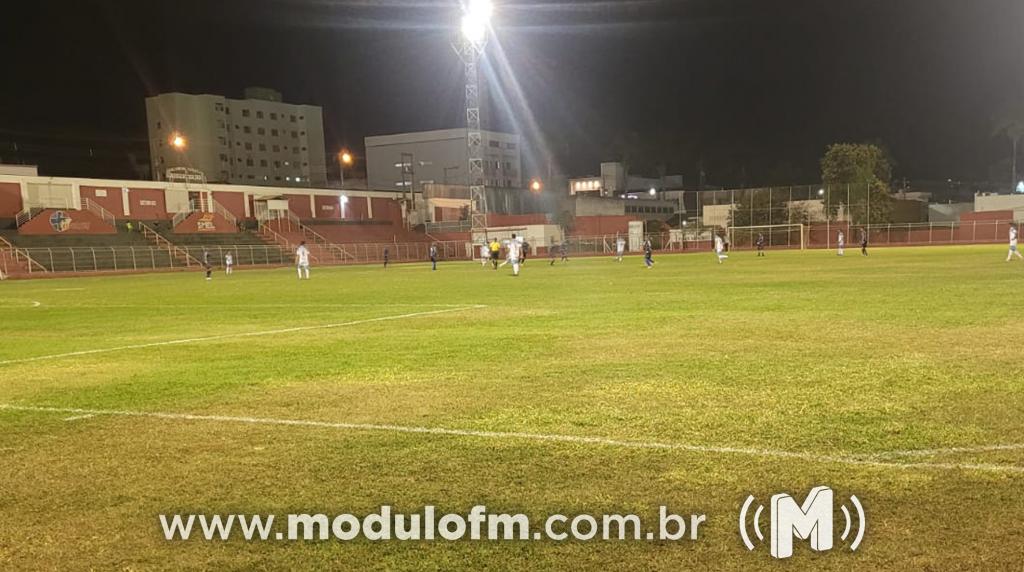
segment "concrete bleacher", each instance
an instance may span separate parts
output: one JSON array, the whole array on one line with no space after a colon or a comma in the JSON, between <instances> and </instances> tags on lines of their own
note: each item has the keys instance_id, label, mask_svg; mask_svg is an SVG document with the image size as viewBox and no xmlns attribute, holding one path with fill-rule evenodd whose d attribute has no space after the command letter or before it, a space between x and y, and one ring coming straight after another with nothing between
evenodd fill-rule
<instances>
[{"instance_id":1,"label":"concrete bleacher","mask_svg":"<svg viewBox=\"0 0 1024 572\"><path fill-rule=\"evenodd\" d=\"M404 226L388 223L355 223L344 221L334 222L316 221L304 221L304 224L327 239L331 243L340 244L391 243L404 243L429 242L430 238L425 233L408 230Z\"/></svg>"},{"instance_id":2,"label":"concrete bleacher","mask_svg":"<svg viewBox=\"0 0 1024 572\"><path fill-rule=\"evenodd\" d=\"M49 271L54 272L105 271L168 268L180 265L168 251L154 248L153 244L139 233L119 232L115 234L65 235L24 235L12 230L4 230L0 235L17 248L22 249L37 262Z\"/></svg>"}]
</instances>

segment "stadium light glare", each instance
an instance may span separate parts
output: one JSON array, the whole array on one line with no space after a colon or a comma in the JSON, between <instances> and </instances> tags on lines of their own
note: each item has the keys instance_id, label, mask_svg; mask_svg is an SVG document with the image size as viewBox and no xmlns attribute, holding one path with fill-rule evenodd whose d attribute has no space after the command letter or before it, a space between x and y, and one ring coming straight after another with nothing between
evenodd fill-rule
<instances>
[{"instance_id":1,"label":"stadium light glare","mask_svg":"<svg viewBox=\"0 0 1024 572\"><path fill-rule=\"evenodd\" d=\"M489 0L470 0L463 15L461 28L463 36L469 41L477 45L482 44L485 39L493 12L493 3Z\"/></svg>"},{"instance_id":2,"label":"stadium light glare","mask_svg":"<svg viewBox=\"0 0 1024 572\"><path fill-rule=\"evenodd\" d=\"M819 189L818 194L820 196L824 196L825 192L825 190L823 189Z\"/></svg>"},{"instance_id":3,"label":"stadium light glare","mask_svg":"<svg viewBox=\"0 0 1024 572\"><path fill-rule=\"evenodd\" d=\"M535 194L540 193L543 187L542 183L536 179L531 182L530 186L530 190Z\"/></svg>"},{"instance_id":4,"label":"stadium light glare","mask_svg":"<svg viewBox=\"0 0 1024 572\"><path fill-rule=\"evenodd\" d=\"M179 133L174 133L171 138L171 144L175 149L180 151L185 149L187 146L187 140L184 136Z\"/></svg>"},{"instance_id":5,"label":"stadium light glare","mask_svg":"<svg viewBox=\"0 0 1024 572\"><path fill-rule=\"evenodd\" d=\"M656 196L657 192L657 190L656 189L652 187L649 191L649 194L652 196Z\"/></svg>"}]
</instances>

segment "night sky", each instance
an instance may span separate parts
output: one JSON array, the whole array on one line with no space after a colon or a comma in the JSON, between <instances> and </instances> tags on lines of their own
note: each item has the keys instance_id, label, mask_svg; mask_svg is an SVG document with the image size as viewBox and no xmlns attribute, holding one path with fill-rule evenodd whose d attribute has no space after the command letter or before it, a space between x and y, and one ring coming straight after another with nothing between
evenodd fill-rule
<instances>
[{"instance_id":1,"label":"night sky","mask_svg":"<svg viewBox=\"0 0 1024 572\"><path fill-rule=\"evenodd\" d=\"M702 168L709 183L724 186L815 182L819 160L828 142L865 141L886 144L895 160L898 178L988 180L990 166L1009 157L1009 142L992 134L992 118L1000 109L1024 98L1024 3L1020 0L648 0L614 2L496 0L495 39L489 47L489 119L496 127L517 128L528 142L528 174L595 174L600 161L626 157L637 171L681 173L694 185ZM283 91L286 101L324 106L327 149L360 148L366 135L464 125L461 65L449 44L459 17L456 0L68 0L6 3L0 40L4 55L0 108L0 161L38 163L45 174L133 177L129 156L146 162L144 97L170 90L240 97L245 85L262 85Z\"/></svg>"}]
</instances>

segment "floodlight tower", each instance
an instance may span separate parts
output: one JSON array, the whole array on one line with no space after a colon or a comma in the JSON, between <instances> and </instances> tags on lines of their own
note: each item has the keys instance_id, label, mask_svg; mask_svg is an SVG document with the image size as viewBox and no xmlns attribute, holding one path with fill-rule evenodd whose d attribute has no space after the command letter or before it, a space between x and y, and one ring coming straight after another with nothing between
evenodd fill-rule
<instances>
[{"instance_id":1,"label":"floodlight tower","mask_svg":"<svg viewBox=\"0 0 1024 572\"><path fill-rule=\"evenodd\" d=\"M460 37L452 43L465 67L466 84L465 91L467 133L466 137L468 156L468 179L472 228L476 230L486 228L488 208L486 192L481 121L478 65L486 46L493 7L491 0L468 0L464 7Z\"/></svg>"}]
</instances>

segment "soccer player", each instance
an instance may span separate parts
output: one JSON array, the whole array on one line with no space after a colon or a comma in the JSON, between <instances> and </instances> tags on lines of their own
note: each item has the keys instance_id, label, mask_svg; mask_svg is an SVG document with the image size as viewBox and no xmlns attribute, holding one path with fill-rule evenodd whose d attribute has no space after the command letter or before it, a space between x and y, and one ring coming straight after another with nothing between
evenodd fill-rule
<instances>
[{"instance_id":1,"label":"soccer player","mask_svg":"<svg viewBox=\"0 0 1024 572\"><path fill-rule=\"evenodd\" d=\"M622 237L617 237L616 242L616 257L618 262L622 262L624 254L626 242Z\"/></svg>"},{"instance_id":2,"label":"soccer player","mask_svg":"<svg viewBox=\"0 0 1024 572\"><path fill-rule=\"evenodd\" d=\"M501 246L497 238L493 238L489 246L490 257L494 271L498 269Z\"/></svg>"},{"instance_id":3,"label":"soccer player","mask_svg":"<svg viewBox=\"0 0 1024 572\"><path fill-rule=\"evenodd\" d=\"M484 240L480 247L479 255L481 260L481 266L485 268L490 258L490 252L488 244L486 240Z\"/></svg>"},{"instance_id":4,"label":"soccer player","mask_svg":"<svg viewBox=\"0 0 1024 572\"><path fill-rule=\"evenodd\" d=\"M837 247L838 245L837 254L839 256L844 256L845 252L845 235L843 231L839 229L837 237Z\"/></svg>"},{"instance_id":5,"label":"soccer player","mask_svg":"<svg viewBox=\"0 0 1024 572\"><path fill-rule=\"evenodd\" d=\"M868 256L867 248L868 246L868 232L863 228L859 228L859 235L861 246L861 250L862 256Z\"/></svg>"},{"instance_id":6,"label":"soccer player","mask_svg":"<svg viewBox=\"0 0 1024 572\"><path fill-rule=\"evenodd\" d=\"M1024 259L1024 258L1018 250L1018 232L1015 224L1010 222L1009 239L1009 250L1006 262L1010 262L1014 255L1020 259Z\"/></svg>"},{"instance_id":7,"label":"soccer player","mask_svg":"<svg viewBox=\"0 0 1024 572\"><path fill-rule=\"evenodd\" d=\"M548 250L550 261L550 266L554 266L558 252L560 247L555 244L555 237L552 237L550 243Z\"/></svg>"},{"instance_id":8,"label":"soccer player","mask_svg":"<svg viewBox=\"0 0 1024 572\"><path fill-rule=\"evenodd\" d=\"M560 249L561 258L561 262L568 262L568 255L569 245L568 240L563 240Z\"/></svg>"},{"instance_id":9,"label":"soccer player","mask_svg":"<svg viewBox=\"0 0 1024 572\"><path fill-rule=\"evenodd\" d=\"M714 235L714 246L716 254L719 264L722 264L725 259L728 259L728 255L725 252L725 246L724 241L721 235L716 232Z\"/></svg>"},{"instance_id":10,"label":"soccer player","mask_svg":"<svg viewBox=\"0 0 1024 572\"><path fill-rule=\"evenodd\" d=\"M212 269L211 256L208 250L204 248L203 253L203 263L205 270L206 276L206 280L208 281L212 280Z\"/></svg>"},{"instance_id":11,"label":"soccer player","mask_svg":"<svg viewBox=\"0 0 1024 572\"><path fill-rule=\"evenodd\" d=\"M517 239L516 235L512 233L512 238L507 247L507 261L511 263L513 270L513 275L518 277L520 268L520 262L519 258L521 253L522 245Z\"/></svg>"},{"instance_id":12,"label":"soccer player","mask_svg":"<svg viewBox=\"0 0 1024 572\"><path fill-rule=\"evenodd\" d=\"M763 233L759 233L756 240L757 254L758 257L765 257L764 249L765 245L765 239Z\"/></svg>"},{"instance_id":13,"label":"soccer player","mask_svg":"<svg viewBox=\"0 0 1024 572\"><path fill-rule=\"evenodd\" d=\"M649 269L653 267L653 250L652 243L648 237L643 244L644 254L644 259L645 267ZM621 262L621 255L620 258Z\"/></svg>"},{"instance_id":14,"label":"soccer player","mask_svg":"<svg viewBox=\"0 0 1024 572\"><path fill-rule=\"evenodd\" d=\"M383 252L383 256L384 268L386 270L389 264L389 248L385 248Z\"/></svg>"},{"instance_id":15,"label":"soccer player","mask_svg":"<svg viewBox=\"0 0 1024 572\"><path fill-rule=\"evenodd\" d=\"M310 279L310 253L306 245L305 241L301 241L295 253L296 258L298 278L303 280L303 274L305 274L305 279Z\"/></svg>"},{"instance_id":16,"label":"soccer player","mask_svg":"<svg viewBox=\"0 0 1024 572\"><path fill-rule=\"evenodd\" d=\"M519 236L520 246L520 257L519 261L521 266L525 265L527 260L530 247L529 243L525 239L525 237Z\"/></svg>"},{"instance_id":17,"label":"soccer player","mask_svg":"<svg viewBox=\"0 0 1024 572\"><path fill-rule=\"evenodd\" d=\"M437 267L437 248L435 244L431 244L429 252L430 259L432 263L432 271L436 271Z\"/></svg>"},{"instance_id":18,"label":"soccer player","mask_svg":"<svg viewBox=\"0 0 1024 572\"><path fill-rule=\"evenodd\" d=\"M229 251L225 256L225 271L226 275L231 275L233 272L233 254Z\"/></svg>"}]
</instances>

